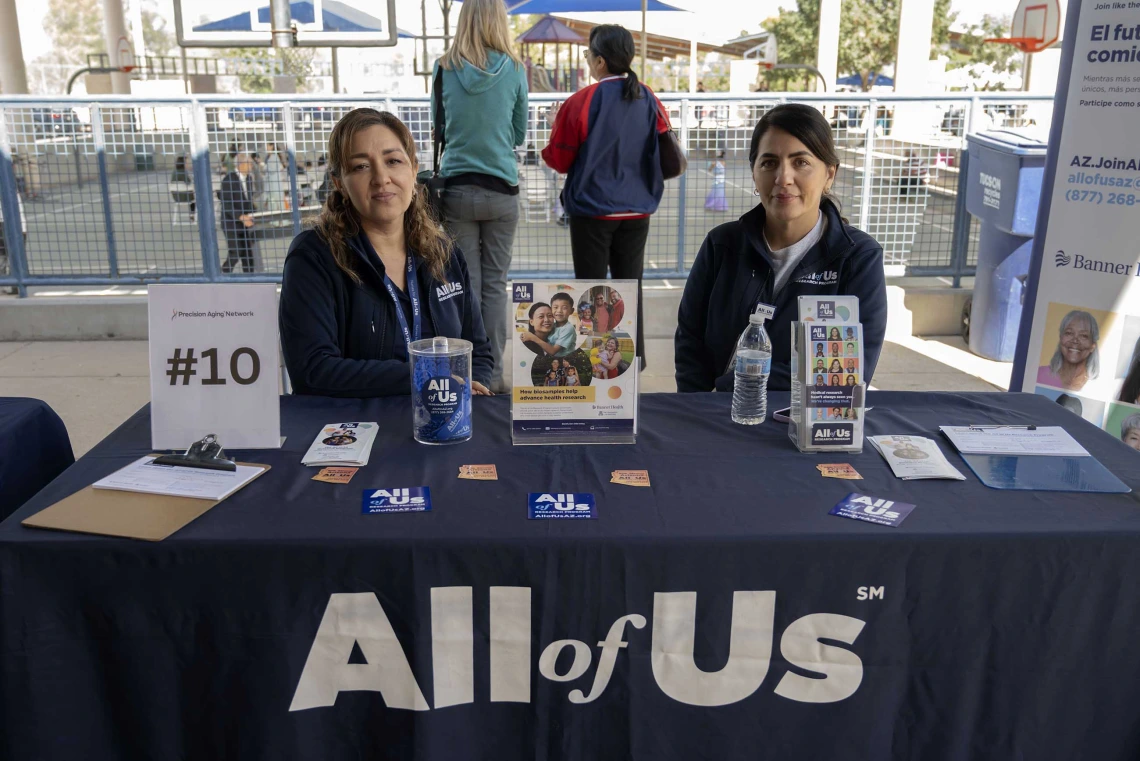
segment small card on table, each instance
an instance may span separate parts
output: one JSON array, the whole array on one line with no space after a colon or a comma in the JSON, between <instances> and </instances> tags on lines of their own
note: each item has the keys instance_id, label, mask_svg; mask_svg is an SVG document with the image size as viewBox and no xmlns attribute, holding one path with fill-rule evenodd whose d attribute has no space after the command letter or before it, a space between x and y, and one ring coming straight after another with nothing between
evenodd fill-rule
<instances>
[{"instance_id":1,"label":"small card on table","mask_svg":"<svg viewBox=\"0 0 1140 761\"><path fill-rule=\"evenodd\" d=\"M529 493L528 498L528 518L536 520L541 519L592 519L596 518L595 502L593 494L585 493Z\"/></svg>"},{"instance_id":2,"label":"small card on table","mask_svg":"<svg viewBox=\"0 0 1140 761\"><path fill-rule=\"evenodd\" d=\"M611 483L619 484L638 487L650 487L649 475L647 470L614 470L611 475Z\"/></svg>"},{"instance_id":3,"label":"small card on table","mask_svg":"<svg viewBox=\"0 0 1140 761\"><path fill-rule=\"evenodd\" d=\"M849 464L844 463L842 464L817 464L817 468L823 477L852 480L861 480L862 476Z\"/></svg>"},{"instance_id":4,"label":"small card on table","mask_svg":"<svg viewBox=\"0 0 1140 761\"><path fill-rule=\"evenodd\" d=\"M431 510L431 504L429 488L425 487L411 487L368 489L363 492L362 505L362 515L376 514L414 512L425 512Z\"/></svg>"},{"instance_id":5,"label":"small card on table","mask_svg":"<svg viewBox=\"0 0 1140 761\"><path fill-rule=\"evenodd\" d=\"M310 480L336 484L348 484L358 470L356 467L324 467Z\"/></svg>"},{"instance_id":6,"label":"small card on table","mask_svg":"<svg viewBox=\"0 0 1140 761\"><path fill-rule=\"evenodd\" d=\"M851 519L869 522L892 527L897 527L911 512L915 508L914 504L904 503L873 497L856 493L851 493L833 507L829 514Z\"/></svg>"},{"instance_id":7,"label":"small card on table","mask_svg":"<svg viewBox=\"0 0 1140 761\"><path fill-rule=\"evenodd\" d=\"M498 480L496 465L491 464L487 465L460 465L458 478L462 479L477 480L486 480L491 481Z\"/></svg>"}]
</instances>

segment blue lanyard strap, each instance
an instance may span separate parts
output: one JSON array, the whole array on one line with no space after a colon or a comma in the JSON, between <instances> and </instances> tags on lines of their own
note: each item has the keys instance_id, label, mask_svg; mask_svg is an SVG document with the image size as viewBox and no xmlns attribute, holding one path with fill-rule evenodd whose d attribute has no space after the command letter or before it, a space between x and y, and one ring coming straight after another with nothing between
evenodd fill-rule
<instances>
[{"instance_id":1,"label":"blue lanyard strap","mask_svg":"<svg viewBox=\"0 0 1140 761\"><path fill-rule=\"evenodd\" d=\"M420 339L422 334L421 313L418 287L413 255L409 252L406 257L407 266L406 281L406 289L412 305L413 319L413 326L410 332L404 311L400 303L399 296L396 288L386 273L384 277L384 283L395 305L397 318L410 354L410 344L414 341Z\"/></svg>"}]
</instances>

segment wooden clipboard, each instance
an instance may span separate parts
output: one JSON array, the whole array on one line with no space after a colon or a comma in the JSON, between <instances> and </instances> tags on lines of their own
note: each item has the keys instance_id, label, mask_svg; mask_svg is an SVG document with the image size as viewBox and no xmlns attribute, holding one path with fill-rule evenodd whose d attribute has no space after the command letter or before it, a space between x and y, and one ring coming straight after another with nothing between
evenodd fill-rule
<instances>
[{"instance_id":1,"label":"wooden clipboard","mask_svg":"<svg viewBox=\"0 0 1140 761\"><path fill-rule=\"evenodd\" d=\"M217 505L221 501L95 488L89 486L21 521L22 526L155 541L161 541L195 520ZM254 482L270 469L269 465L254 463L237 463L241 465L257 468L261 471L237 491Z\"/></svg>"}]
</instances>

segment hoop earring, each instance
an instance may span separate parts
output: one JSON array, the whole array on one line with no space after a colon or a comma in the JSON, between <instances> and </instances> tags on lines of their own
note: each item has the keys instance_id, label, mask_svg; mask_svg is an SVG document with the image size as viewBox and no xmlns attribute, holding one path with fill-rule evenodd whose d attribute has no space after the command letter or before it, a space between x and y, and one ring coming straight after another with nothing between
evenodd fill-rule
<instances>
[{"instance_id":1,"label":"hoop earring","mask_svg":"<svg viewBox=\"0 0 1140 761\"><path fill-rule=\"evenodd\" d=\"M752 195L757 197L761 196L761 192L758 190L753 189Z\"/></svg>"}]
</instances>

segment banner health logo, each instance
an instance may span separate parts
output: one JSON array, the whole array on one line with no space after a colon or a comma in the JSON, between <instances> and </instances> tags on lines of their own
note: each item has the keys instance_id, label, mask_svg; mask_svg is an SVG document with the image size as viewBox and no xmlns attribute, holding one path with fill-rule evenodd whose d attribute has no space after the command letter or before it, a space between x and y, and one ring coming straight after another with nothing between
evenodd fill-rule
<instances>
[{"instance_id":1,"label":"banner health logo","mask_svg":"<svg viewBox=\"0 0 1140 761\"><path fill-rule=\"evenodd\" d=\"M812 446L825 446L829 445L840 446L852 444L853 438L853 423L837 423L833 424L817 425L812 426Z\"/></svg>"},{"instance_id":2,"label":"banner health logo","mask_svg":"<svg viewBox=\"0 0 1140 761\"><path fill-rule=\"evenodd\" d=\"M1058 250L1055 256L1055 263L1057 267L1068 266L1072 261L1071 257L1062 250Z\"/></svg>"},{"instance_id":3,"label":"banner health logo","mask_svg":"<svg viewBox=\"0 0 1140 761\"><path fill-rule=\"evenodd\" d=\"M512 294L512 299L514 303L529 303L533 302L533 284L529 283L514 283Z\"/></svg>"},{"instance_id":4,"label":"banner health logo","mask_svg":"<svg viewBox=\"0 0 1140 761\"><path fill-rule=\"evenodd\" d=\"M531 704L533 697L534 631L531 618L532 588L496 585L478 595L478 604L488 606L480 614L489 626L474 627L476 598L470 585L430 588L430 650L415 652L410 660L383 606L373 592L333 593L317 629L293 696L289 711L334 707L341 691L371 691L379 694L388 709L421 711L474 703L476 673L489 684L478 691L493 703ZM691 706L720 707L747 700L766 682L776 637L776 591L733 591L730 621L721 616L702 618L698 632L696 590L653 593L650 636L633 631L645 629L649 620L639 612L618 617L600 642L601 629L584 632L582 639L556 638L537 657L537 673L553 683L579 683L565 697L576 706L594 702L605 692L622 651L650 649L648 660L640 652L629 669L631 681L647 676L643 665L647 660L656 686L672 700ZM794 702L819 704L843 701L856 693L864 677L861 657L847 646L854 645L866 624L864 620L839 614L813 613L794 620L779 636L779 663L773 694ZM694 642L728 640L728 659L718 671L707 671L696 663ZM487 652L489 661L475 665L476 652ZM367 663L351 662L357 647ZM408 611L399 611L398 620L407 626ZM430 687L430 705L420 682ZM552 694L548 688L538 685L540 695ZM485 645L474 647L476 632ZM555 589L543 596L559 599ZM648 688L635 683L621 689Z\"/></svg>"}]
</instances>

